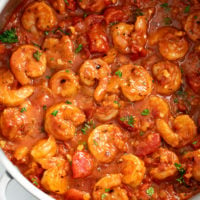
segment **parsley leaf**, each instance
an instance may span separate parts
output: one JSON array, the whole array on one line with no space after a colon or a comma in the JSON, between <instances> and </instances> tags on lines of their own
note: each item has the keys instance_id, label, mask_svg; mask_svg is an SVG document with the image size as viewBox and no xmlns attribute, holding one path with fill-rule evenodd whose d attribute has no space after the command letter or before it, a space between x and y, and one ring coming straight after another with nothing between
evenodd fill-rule
<instances>
[{"instance_id":1,"label":"parsley leaf","mask_svg":"<svg viewBox=\"0 0 200 200\"><path fill-rule=\"evenodd\" d=\"M97 146L98 146L98 144L96 140L93 140L94 145Z\"/></svg>"},{"instance_id":2,"label":"parsley leaf","mask_svg":"<svg viewBox=\"0 0 200 200\"><path fill-rule=\"evenodd\" d=\"M71 104L73 103L67 100L65 103L67 104Z\"/></svg>"},{"instance_id":3,"label":"parsley leaf","mask_svg":"<svg viewBox=\"0 0 200 200\"><path fill-rule=\"evenodd\" d=\"M40 61L40 56L41 58L42 53L37 50L37 51L33 53L33 57L38 61Z\"/></svg>"},{"instance_id":4,"label":"parsley leaf","mask_svg":"<svg viewBox=\"0 0 200 200\"><path fill-rule=\"evenodd\" d=\"M164 22L166 25L170 25L172 22L171 18L167 17L164 18Z\"/></svg>"},{"instance_id":5,"label":"parsley leaf","mask_svg":"<svg viewBox=\"0 0 200 200\"><path fill-rule=\"evenodd\" d=\"M22 108L21 108L20 112L22 113L27 111L28 110L24 107Z\"/></svg>"},{"instance_id":6,"label":"parsley leaf","mask_svg":"<svg viewBox=\"0 0 200 200\"><path fill-rule=\"evenodd\" d=\"M54 110L51 114L51 115L56 116L58 114L58 110Z\"/></svg>"},{"instance_id":7,"label":"parsley leaf","mask_svg":"<svg viewBox=\"0 0 200 200\"><path fill-rule=\"evenodd\" d=\"M69 7L69 4L68 0L64 0L64 1Z\"/></svg>"},{"instance_id":8,"label":"parsley leaf","mask_svg":"<svg viewBox=\"0 0 200 200\"><path fill-rule=\"evenodd\" d=\"M75 53L78 53L82 50L83 46L82 44L79 44L77 48L75 49Z\"/></svg>"},{"instance_id":9,"label":"parsley leaf","mask_svg":"<svg viewBox=\"0 0 200 200\"><path fill-rule=\"evenodd\" d=\"M16 32L14 28L12 28L12 29L4 31L1 35L0 33L0 41L4 43L14 43L18 42L18 35L17 37Z\"/></svg>"},{"instance_id":10,"label":"parsley leaf","mask_svg":"<svg viewBox=\"0 0 200 200\"><path fill-rule=\"evenodd\" d=\"M142 116L146 116L149 115L150 112L149 109L144 109L141 114Z\"/></svg>"},{"instance_id":11,"label":"parsley leaf","mask_svg":"<svg viewBox=\"0 0 200 200\"><path fill-rule=\"evenodd\" d=\"M186 172L186 171L182 166L182 165L178 163L174 163L174 164L180 175L181 176L177 179L176 180L181 184L185 184L185 182L184 177L183 177Z\"/></svg>"},{"instance_id":12,"label":"parsley leaf","mask_svg":"<svg viewBox=\"0 0 200 200\"><path fill-rule=\"evenodd\" d=\"M163 8L167 11L171 10L170 9L169 5L167 4L169 3L164 3L159 6Z\"/></svg>"},{"instance_id":13,"label":"parsley leaf","mask_svg":"<svg viewBox=\"0 0 200 200\"><path fill-rule=\"evenodd\" d=\"M43 110L47 110L47 106L45 104L43 107Z\"/></svg>"},{"instance_id":14,"label":"parsley leaf","mask_svg":"<svg viewBox=\"0 0 200 200\"><path fill-rule=\"evenodd\" d=\"M135 121L133 116L131 114L130 116L126 116L119 119L122 120L120 121L127 122L129 126L134 127L134 123Z\"/></svg>"},{"instance_id":15,"label":"parsley leaf","mask_svg":"<svg viewBox=\"0 0 200 200\"><path fill-rule=\"evenodd\" d=\"M149 187L146 191L146 193L150 196L152 196L154 193L154 188L153 187Z\"/></svg>"},{"instance_id":16,"label":"parsley leaf","mask_svg":"<svg viewBox=\"0 0 200 200\"><path fill-rule=\"evenodd\" d=\"M197 144L197 141L195 141L192 143L193 145Z\"/></svg>"},{"instance_id":17,"label":"parsley leaf","mask_svg":"<svg viewBox=\"0 0 200 200\"><path fill-rule=\"evenodd\" d=\"M118 71L115 72L115 75L119 76L121 79L122 75L122 72L118 70Z\"/></svg>"},{"instance_id":18,"label":"parsley leaf","mask_svg":"<svg viewBox=\"0 0 200 200\"><path fill-rule=\"evenodd\" d=\"M190 11L190 5L189 5L185 7L184 12L185 13L189 13Z\"/></svg>"}]
</instances>

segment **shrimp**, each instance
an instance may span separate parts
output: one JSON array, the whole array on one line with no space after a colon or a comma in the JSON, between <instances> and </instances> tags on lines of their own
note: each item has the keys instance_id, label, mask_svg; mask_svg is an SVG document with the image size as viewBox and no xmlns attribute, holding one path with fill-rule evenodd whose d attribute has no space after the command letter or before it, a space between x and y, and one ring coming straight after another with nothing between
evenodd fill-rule
<instances>
[{"instance_id":1,"label":"shrimp","mask_svg":"<svg viewBox=\"0 0 200 200\"><path fill-rule=\"evenodd\" d=\"M122 92L126 98L127 98L131 101L138 101L143 99L152 92L152 78L148 72L141 66L129 64L128 65L124 65L120 67L118 71L120 71L122 76L121 75L120 84L122 91Z\"/></svg>"},{"instance_id":2,"label":"shrimp","mask_svg":"<svg viewBox=\"0 0 200 200\"><path fill-rule=\"evenodd\" d=\"M95 84L95 82L96 78L99 82L98 85L95 90L94 95L94 97L97 102L101 101L104 97L105 96L108 85L109 80L110 78L111 70L107 63L105 62L101 59L97 58L97 59L88 60L84 62L81 66L80 71L80 78L84 85L91 86Z\"/></svg>"},{"instance_id":3,"label":"shrimp","mask_svg":"<svg viewBox=\"0 0 200 200\"><path fill-rule=\"evenodd\" d=\"M132 154L125 154L120 158L119 162L120 172L121 172L123 176L122 178L122 182L129 185L134 188L140 185L144 177L146 170L145 166L143 161L136 156Z\"/></svg>"},{"instance_id":4,"label":"shrimp","mask_svg":"<svg viewBox=\"0 0 200 200\"><path fill-rule=\"evenodd\" d=\"M57 23L57 19L55 14L52 8L47 4L43 1L39 2L35 2L29 5L25 10L22 16L21 21L22 24L25 29L30 32L37 35L38 31L48 31L55 27Z\"/></svg>"},{"instance_id":5,"label":"shrimp","mask_svg":"<svg viewBox=\"0 0 200 200\"><path fill-rule=\"evenodd\" d=\"M64 0L53 0L52 3L52 5L55 9L57 11L61 14L65 14L66 10L66 4Z\"/></svg>"},{"instance_id":6,"label":"shrimp","mask_svg":"<svg viewBox=\"0 0 200 200\"><path fill-rule=\"evenodd\" d=\"M31 84L31 79L28 77L35 78L43 75L46 69L46 55L38 48L32 45L22 45L14 52L13 53L10 59L10 66L13 73L18 81L23 85Z\"/></svg>"},{"instance_id":7,"label":"shrimp","mask_svg":"<svg viewBox=\"0 0 200 200\"><path fill-rule=\"evenodd\" d=\"M28 159L29 148L26 146L22 146L18 147L15 151L13 155L15 159L19 162L20 161L22 163L27 163Z\"/></svg>"},{"instance_id":8,"label":"shrimp","mask_svg":"<svg viewBox=\"0 0 200 200\"><path fill-rule=\"evenodd\" d=\"M24 86L18 89L12 89L12 87L14 84L14 77L10 71L11 70L9 70L5 68L1 68L0 71L0 103L9 106L15 106L19 105L25 101L26 99L32 95L34 91L34 87L32 86L26 85L28 86Z\"/></svg>"},{"instance_id":9,"label":"shrimp","mask_svg":"<svg viewBox=\"0 0 200 200\"><path fill-rule=\"evenodd\" d=\"M102 60L109 64L115 63L114 62L117 56L118 52L113 48L112 48L110 49L109 49L106 56L104 56Z\"/></svg>"},{"instance_id":10,"label":"shrimp","mask_svg":"<svg viewBox=\"0 0 200 200\"><path fill-rule=\"evenodd\" d=\"M59 104L54 105L49 108L46 113L45 120L45 129L49 135L51 135L55 137L56 139L65 141L69 139L73 138L74 135L76 130L76 126L78 126L82 124L86 119L85 115L78 107L71 105L63 103L59 103Z\"/></svg>"},{"instance_id":11,"label":"shrimp","mask_svg":"<svg viewBox=\"0 0 200 200\"><path fill-rule=\"evenodd\" d=\"M27 131L28 118L27 117L25 113L20 112L20 109L18 108L6 108L1 114L0 119L0 123L1 131L2 135L10 140L14 140L22 138L26 135Z\"/></svg>"},{"instance_id":12,"label":"shrimp","mask_svg":"<svg viewBox=\"0 0 200 200\"><path fill-rule=\"evenodd\" d=\"M161 136L165 141L166 142L173 147L177 147L176 148L184 146L190 143L196 135L197 133L197 129L195 124L193 120L187 115L180 115L176 117L174 121L173 120L172 128L168 125L166 121L162 119L157 119L156 122L156 127Z\"/></svg>"},{"instance_id":13,"label":"shrimp","mask_svg":"<svg viewBox=\"0 0 200 200\"><path fill-rule=\"evenodd\" d=\"M57 95L61 95L63 97L70 97L76 95L80 87L78 78L72 70L66 69L68 70L63 70L59 71L52 76L49 83L51 90L52 88L53 93Z\"/></svg>"},{"instance_id":14,"label":"shrimp","mask_svg":"<svg viewBox=\"0 0 200 200\"><path fill-rule=\"evenodd\" d=\"M69 185L67 176L66 163L62 163L64 164L57 165L48 169L45 171L41 180L41 183L44 188L48 191L53 192L59 194L64 194L69 189Z\"/></svg>"},{"instance_id":15,"label":"shrimp","mask_svg":"<svg viewBox=\"0 0 200 200\"><path fill-rule=\"evenodd\" d=\"M185 37L185 32L177 30L176 28L170 27L164 27L160 28L149 37L149 44L152 45L157 44L158 42L159 50L162 56L168 60L176 60L181 58L184 57L187 52L189 47L188 44L188 43Z\"/></svg>"},{"instance_id":16,"label":"shrimp","mask_svg":"<svg viewBox=\"0 0 200 200\"><path fill-rule=\"evenodd\" d=\"M176 65L168 61L161 61L163 62L159 62L153 65L152 70L153 75L156 80L156 86L157 92L163 95L168 95L172 94L179 89L179 88L181 84L181 72L180 68Z\"/></svg>"},{"instance_id":17,"label":"shrimp","mask_svg":"<svg viewBox=\"0 0 200 200\"><path fill-rule=\"evenodd\" d=\"M176 175L177 170L174 164L179 162L178 156L173 152L167 149L163 148L159 148L159 150L153 154L152 158L154 163L155 161L157 166L152 168L150 171L150 175L155 179L159 180L163 180L169 177ZM154 164L155 166L155 163Z\"/></svg>"},{"instance_id":18,"label":"shrimp","mask_svg":"<svg viewBox=\"0 0 200 200\"><path fill-rule=\"evenodd\" d=\"M120 102L118 102L118 99L116 95L107 95L104 99L101 105L96 109L95 116L99 121L105 122L115 118L118 114L120 105Z\"/></svg>"},{"instance_id":19,"label":"shrimp","mask_svg":"<svg viewBox=\"0 0 200 200\"><path fill-rule=\"evenodd\" d=\"M191 40L195 41L199 39L200 39L200 24L198 23L200 19L200 10L196 11L194 11L187 17L184 27L184 29Z\"/></svg>"},{"instance_id":20,"label":"shrimp","mask_svg":"<svg viewBox=\"0 0 200 200\"><path fill-rule=\"evenodd\" d=\"M122 182L122 175L120 174L109 174L102 178L96 183L94 187L93 193L92 195L94 200L103 200L101 199L110 200L115 200L113 199L122 200L127 200L129 199L127 195L127 191L126 190L121 188Z\"/></svg>"},{"instance_id":21,"label":"shrimp","mask_svg":"<svg viewBox=\"0 0 200 200\"><path fill-rule=\"evenodd\" d=\"M123 135L120 129L115 125L111 125L105 124L97 127L91 132L89 137L88 140L88 146L90 151L96 159L100 162L106 163L110 163L115 157L119 149L123 151L126 150L126 143L123 138Z\"/></svg>"},{"instance_id":22,"label":"shrimp","mask_svg":"<svg viewBox=\"0 0 200 200\"><path fill-rule=\"evenodd\" d=\"M131 40L131 34L134 29L134 25L132 25L121 22L122 23L115 24L117 25L112 26L111 30L111 34L114 46L120 53L122 53L126 54L131 53L131 46L130 48Z\"/></svg>"},{"instance_id":23,"label":"shrimp","mask_svg":"<svg viewBox=\"0 0 200 200\"><path fill-rule=\"evenodd\" d=\"M46 38L43 44L42 49L43 47L45 54L46 52L47 59L47 63L48 67L55 69L62 69L69 68L71 67L73 63L75 58L74 51L74 45L72 41L69 37L69 36L64 35L61 39L55 38Z\"/></svg>"}]
</instances>

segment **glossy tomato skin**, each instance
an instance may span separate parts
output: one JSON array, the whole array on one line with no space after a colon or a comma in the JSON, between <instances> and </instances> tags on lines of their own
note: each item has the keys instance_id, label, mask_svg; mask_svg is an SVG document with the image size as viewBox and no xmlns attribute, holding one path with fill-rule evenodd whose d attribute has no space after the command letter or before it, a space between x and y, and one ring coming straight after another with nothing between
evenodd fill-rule
<instances>
[{"instance_id":1,"label":"glossy tomato skin","mask_svg":"<svg viewBox=\"0 0 200 200\"><path fill-rule=\"evenodd\" d=\"M109 45L107 36L105 31L103 27L100 23L99 23L92 25L91 29L88 34L89 40L89 49L91 53L106 53L109 49Z\"/></svg>"},{"instance_id":2,"label":"glossy tomato skin","mask_svg":"<svg viewBox=\"0 0 200 200\"><path fill-rule=\"evenodd\" d=\"M90 154L86 152L81 151L77 151L73 156L72 161L72 166L73 178L83 178L88 176L92 173L93 167L93 160Z\"/></svg>"}]
</instances>

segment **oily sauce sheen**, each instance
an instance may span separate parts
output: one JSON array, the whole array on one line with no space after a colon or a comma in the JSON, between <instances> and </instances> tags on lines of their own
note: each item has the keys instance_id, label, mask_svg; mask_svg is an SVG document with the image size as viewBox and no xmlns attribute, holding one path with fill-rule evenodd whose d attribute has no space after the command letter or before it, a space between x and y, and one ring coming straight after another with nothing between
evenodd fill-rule
<instances>
[{"instance_id":1,"label":"oily sauce sheen","mask_svg":"<svg viewBox=\"0 0 200 200\"><path fill-rule=\"evenodd\" d=\"M200 1L196 0L92 0L45 0L39 1L23 0L10 17L0 35L0 145L8 157L20 170L25 177L37 187L58 200L172 200L182 200L189 199L200 192L200 38Z\"/></svg>"}]
</instances>

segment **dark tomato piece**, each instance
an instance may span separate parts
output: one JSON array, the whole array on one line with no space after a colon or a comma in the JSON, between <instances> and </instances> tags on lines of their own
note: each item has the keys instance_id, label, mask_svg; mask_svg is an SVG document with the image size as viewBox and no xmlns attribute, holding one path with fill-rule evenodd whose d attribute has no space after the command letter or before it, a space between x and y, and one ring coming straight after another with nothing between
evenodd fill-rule
<instances>
[{"instance_id":1,"label":"dark tomato piece","mask_svg":"<svg viewBox=\"0 0 200 200\"><path fill-rule=\"evenodd\" d=\"M187 74L187 79L190 86L195 93L200 93L200 69L198 66L198 69L196 69L193 71Z\"/></svg>"},{"instance_id":2,"label":"dark tomato piece","mask_svg":"<svg viewBox=\"0 0 200 200\"><path fill-rule=\"evenodd\" d=\"M76 1L74 0L67 0L66 3L67 1L66 5L67 9L72 10L72 11L76 10Z\"/></svg>"},{"instance_id":3,"label":"dark tomato piece","mask_svg":"<svg viewBox=\"0 0 200 200\"><path fill-rule=\"evenodd\" d=\"M160 147L161 143L160 135L157 133L151 133L144 136L141 136L141 139L138 139L135 143L134 145L135 149L135 154L138 156L144 156L150 154L154 152Z\"/></svg>"},{"instance_id":4,"label":"dark tomato piece","mask_svg":"<svg viewBox=\"0 0 200 200\"><path fill-rule=\"evenodd\" d=\"M94 24L100 23L104 20L104 16L102 15L92 14L90 15L85 18L85 22L86 26L88 26L89 29L89 25L90 26Z\"/></svg>"},{"instance_id":5,"label":"dark tomato piece","mask_svg":"<svg viewBox=\"0 0 200 200\"><path fill-rule=\"evenodd\" d=\"M85 192L77 190L78 189L69 189L65 195L65 200L84 200L84 198Z\"/></svg>"},{"instance_id":6,"label":"dark tomato piece","mask_svg":"<svg viewBox=\"0 0 200 200\"><path fill-rule=\"evenodd\" d=\"M93 169L93 162L92 157L88 153L80 151L78 151L73 155L72 162L72 166L73 178L83 178L91 174Z\"/></svg>"},{"instance_id":7,"label":"dark tomato piece","mask_svg":"<svg viewBox=\"0 0 200 200\"><path fill-rule=\"evenodd\" d=\"M88 35L89 39L89 49L91 53L106 53L109 49L109 45L107 36L105 31L102 25L98 23L99 24L94 24L89 31Z\"/></svg>"}]
</instances>

